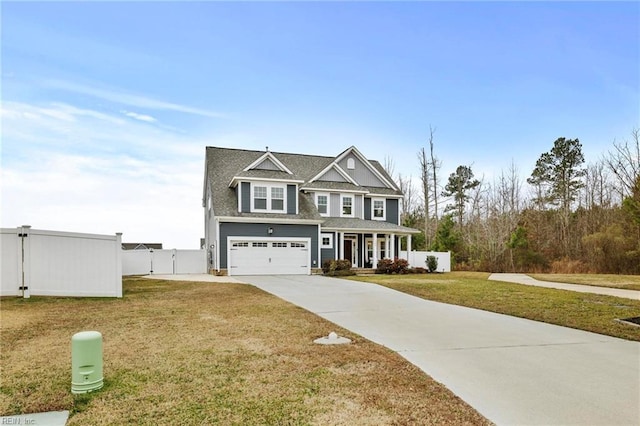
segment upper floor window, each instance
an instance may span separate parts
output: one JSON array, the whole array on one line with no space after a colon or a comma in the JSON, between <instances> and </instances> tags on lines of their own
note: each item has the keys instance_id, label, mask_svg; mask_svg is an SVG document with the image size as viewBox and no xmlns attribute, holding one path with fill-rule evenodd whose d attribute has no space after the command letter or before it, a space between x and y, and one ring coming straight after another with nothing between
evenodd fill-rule
<instances>
[{"instance_id":1,"label":"upper floor window","mask_svg":"<svg viewBox=\"0 0 640 426\"><path fill-rule=\"evenodd\" d=\"M252 185L252 192L253 206L252 211L261 211L283 213L285 210L286 201L285 196L285 191L284 187L280 186L256 185Z\"/></svg>"},{"instance_id":2,"label":"upper floor window","mask_svg":"<svg viewBox=\"0 0 640 426\"><path fill-rule=\"evenodd\" d=\"M278 210L280 211L284 210L284 188L280 187L271 187L271 210Z\"/></svg>"},{"instance_id":3,"label":"upper floor window","mask_svg":"<svg viewBox=\"0 0 640 426\"><path fill-rule=\"evenodd\" d=\"M385 220L386 214L385 204L385 200L383 199L373 199L372 202L372 218L375 220Z\"/></svg>"},{"instance_id":4,"label":"upper floor window","mask_svg":"<svg viewBox=\"0 0 640 426\"><path fill-rule=\"evenodd\" d=\"M329 195L327 194L317 194L316 197L316 204L318 211L322 216L326 216L329 215Z\"/></svg>"},{"instance_id":5,"label":"upper floor window","mask_svg":"<svg viewBox=\"0 0 640 426\"><path fill-rule=\"evenodd\" d=\"M353 216L353 196L349 195L342 195L341 198L342 207L341 212L341 216L349 216L349 217Z\"/></svg>"},{"instance_id":6,"label":"upper floor window","mask_svg":"<svg viewBox=\"0 0 640 426\"><path fill-rule=\"evenodd\" d=\"M254 186L254 194L253 198L254 202L253 209L263 210L267 209L267 187L263 186Z\"/></svg>"}]
</instances>

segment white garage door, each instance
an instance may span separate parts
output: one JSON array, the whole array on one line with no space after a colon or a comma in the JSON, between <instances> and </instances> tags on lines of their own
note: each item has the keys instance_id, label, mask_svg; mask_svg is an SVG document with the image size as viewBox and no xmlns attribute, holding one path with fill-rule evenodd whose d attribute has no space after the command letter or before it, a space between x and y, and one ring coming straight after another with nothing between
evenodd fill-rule
<instances>
[{"instance_id":1,"label":"white garage door","mask_svg":"<svg viewBox=\"0 0 640 426\"><path fill-rule=\"evenodd\" d=\"M250 239L228 239L228 275L245 275L310 274L310 239L281 239L271 238L258 240Z\"/></svg>"}]
</instances>

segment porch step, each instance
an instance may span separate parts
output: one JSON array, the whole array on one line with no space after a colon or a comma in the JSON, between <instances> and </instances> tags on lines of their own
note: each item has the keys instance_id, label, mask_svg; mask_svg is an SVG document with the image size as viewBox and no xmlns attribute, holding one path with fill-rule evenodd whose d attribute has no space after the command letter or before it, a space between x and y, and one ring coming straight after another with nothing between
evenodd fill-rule
<instances>
[{"instance_id":1,"label":"porch step","mask_svg":"<svg viewBox=\"0 0 640 426\"><path fill-rule=\"evenodd\" d=\"M375 269L369 268L352 268L352 272L353 271L358 275L370 275L375 274Z\"/></svg>"}]
</instances>

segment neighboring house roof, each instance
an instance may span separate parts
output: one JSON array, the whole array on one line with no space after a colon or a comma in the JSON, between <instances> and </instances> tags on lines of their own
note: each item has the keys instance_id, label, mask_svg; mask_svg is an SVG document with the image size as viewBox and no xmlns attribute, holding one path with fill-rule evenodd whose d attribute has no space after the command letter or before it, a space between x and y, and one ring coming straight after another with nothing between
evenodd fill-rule
<instances>
[{"instance_id":1,"label":"neighboring house roof","mask_svg":"<svg viewBox=\"0 0 640 426\"><path fill-rule=\"evenodd\" d=\"M240 178L290 181L299 183L301 188L309 190L322 189L343 190L348 191L401 196L401 191L385 187L365 187L346 182L316 181L309 183L309 181L325 169L329 169L338 157L272 152L259 151L214 147L206 147L206 172L205 176L211 189L213 211L216 216L252 218L268 218L310 220L324 220L319 214L312 199L306 194L299 192L298 197L298 214L238 213L238 202L234 187ZM261 164L263 158L274 159L284 167L286 171L276 170L248 169L248 166ZM394 181L377 161L369 161L372 167L388 182ZM361 158L362 155L353 146L339 155L342 156L350 149L354 150Z\"/></svg>"},{"instance_id":2,"label":"neighboring house roof","mask_svg":"<svg viewBox=\"0 0 640 426\"><path fill-rule=\"evenodd\" d=\"M125 250L137 250L158 249L162 249L163 247L162 243L122 243L122 249Z\"/></svg>"},{"instance_id":3,"label":"neighboring house roof","mask_svg":"<svg viewBox=\"0 0 640 426\"><path fill-rule=\"evenodd\" d=\"M362 232L366 231L383 232L394 232L403 234L418 233L421 231L415 229L397 225L383 221L367 220L355 218L342 218L330 217L325 220L322 225L323 230L354 231L358 231Z\"/></svg>"}]
</instances>

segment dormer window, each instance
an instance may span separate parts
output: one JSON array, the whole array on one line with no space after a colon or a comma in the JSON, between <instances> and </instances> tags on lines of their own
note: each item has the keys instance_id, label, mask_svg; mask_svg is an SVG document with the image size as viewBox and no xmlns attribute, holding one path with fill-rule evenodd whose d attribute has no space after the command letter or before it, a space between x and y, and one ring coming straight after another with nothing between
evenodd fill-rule
<instances>
[{"instance_id":1,"label":"dormer window","mask_svg":"<svg viewBox=\"0 0 640 426\"><path fill-rule=\"evenodd\" d=\"M267 210L267 187L263 186L254 186L254 194L253 198L254 202L253 208L256 210Z\"/></svg>"},{"instance_id":2,"label":"dormer window","mask_svg":"<svg viewBox=\"0 0 640 426\"><path fill-rule=\"evenodd\" d=\"M256 211L280 213L284 213L286 203L284 186L270 185L254 185L252 187L252 211Z\"/></svg>"},{"instance_id":3,"label":"dormer window","mask_svg":"<svg viewBox=\"0 0 640 426\"><path fill-rule=\"evenodd\" d=\"M284 210L284 188L280 187L271 187L271 210L278 210L280 211Z\"/></svg>"}]
</instances>

